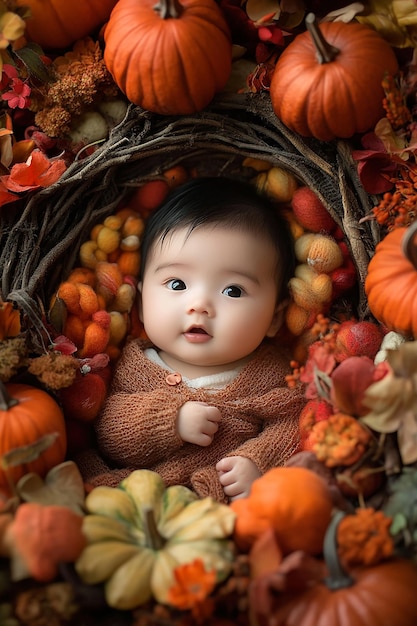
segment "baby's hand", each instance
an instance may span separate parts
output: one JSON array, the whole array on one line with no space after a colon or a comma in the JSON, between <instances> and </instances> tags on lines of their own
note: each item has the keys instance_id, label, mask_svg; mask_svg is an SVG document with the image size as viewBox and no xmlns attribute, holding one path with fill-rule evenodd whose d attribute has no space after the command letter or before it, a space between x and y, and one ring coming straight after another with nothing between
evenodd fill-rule
<instances>
[{"instance_id":1,"label":"baby's hand","mask_svg":"<svg viewBox=\"0 0 417 626\"><path fill-rule=\"evenodd\" d=\"M216 465L216 469L218 473L220 482L222 484L225 495L229 497L231 501L248 496L253 481L261 476L261 474L254 462L247 458L239 456L232 456L221 459Z\"/></svg>"},{"instance_id":2,"label":"baby's hand","mask_svg":"<svg viewBox=\"0 0 417 626\"><path fill-rule=\"evenodd\" d=\"M215 407L203 402L188 401L179 409L177 420L177 431L180 437L183 441L206 447L212 443L214 436L218 429L221 418L220 411Z\"/></svg>"}]
</instances>

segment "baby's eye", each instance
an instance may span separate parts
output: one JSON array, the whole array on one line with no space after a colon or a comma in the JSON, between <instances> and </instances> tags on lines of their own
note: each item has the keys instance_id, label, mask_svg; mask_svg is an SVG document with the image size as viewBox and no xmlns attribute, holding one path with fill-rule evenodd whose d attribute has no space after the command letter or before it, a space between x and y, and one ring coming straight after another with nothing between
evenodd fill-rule
<instances>
[{"instance_id":1,"label":"baby's eye","mask_svg":"<svg viewBox=\"0 0 417 626\"><path fill-rule=\"evenodd\" d=\"M243 294L243 289L235 285L232 285L225 288L222 293L227 296L233 298L240 298Z\"/></svg>"},{"instance_id":2,"label":"baby's eye","mask_svg":"<svg viewBox=\"0 0 417 626\"><path fill-rule=\"evenodd\" d=\"M171 290L178 290L178 291L187 289L185 284L183 280L178 279L170 279L166 284L167 288Z\"/></svg>"}]
</instances>

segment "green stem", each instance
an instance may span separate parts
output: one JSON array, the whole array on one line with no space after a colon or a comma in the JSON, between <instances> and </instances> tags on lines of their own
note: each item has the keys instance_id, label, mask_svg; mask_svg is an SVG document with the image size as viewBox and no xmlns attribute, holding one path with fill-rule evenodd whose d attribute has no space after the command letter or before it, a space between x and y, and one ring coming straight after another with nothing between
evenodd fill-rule
<instances>
[{"instance_id":1,"label":"green stem","mask_svg":"<svg viewBox=\"0 0 417 626\"><path fill-rule=\"evenodd\" d=\"M159 2L153 7L155 11L159 12L161 19L167 19L172 18L176 19L180 17L184 9L179 0L159 0Z\"/></svg>"},{"instance_id":2,"label":"green stem","mask_svg":"<svg viewBox=\"0 0 417 626\"><path fill-rule=\"evenodd\" d=\"M346 513L342 511L338 511L333 515L325 535L323 549L325 562L327 566L329 575L324 581L327 587L331 590L336 590L351 586L356 582L346 573L342 567L338 556L337 543L337 529L340 522Z\"/></svg>"},{"instance_id":3,"label":"green stem","mask_svg":"<svg viewBox=\"0 0 417 626\"><path fill-rule=\"evenodd\" d=\"M308 13L305 19L306 27L311 36L316 49L317 57L320 64L329 63L333 61L340 52L340 50L327 42L324 38L319 28L315 15L312 13Z\"/></svg>"},{"instance_id":4,"label":"green stem","mask_svg":"<svg viewBox=\"0 0 417 626\"><path fill-rule=\"evenodd\" d=\"M8 392L4 383L0 379L0 410L7 411L15 405L19 404L19 400L11 396Z\"/></svg>"},{"instance_id":5,"label":"green stem","mask_svg":"<svg viewBox=\"0 0 417 626\"><path fill-rule=\"evenodd\" d=\"M148 546L155 550L159 550L163 548L165 544L165 540L159 532L156 524L153 509L148 507L143 507L142 514L143 512L143 518L144 530L146 537L146 542Z\"/></svg>"}]
</instances>

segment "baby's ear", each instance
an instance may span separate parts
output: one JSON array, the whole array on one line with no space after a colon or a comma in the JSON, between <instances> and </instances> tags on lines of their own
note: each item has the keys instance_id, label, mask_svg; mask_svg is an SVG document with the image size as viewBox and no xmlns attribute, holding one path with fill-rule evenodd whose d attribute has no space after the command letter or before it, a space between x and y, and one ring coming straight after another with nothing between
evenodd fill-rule
<instances>
[{"instance_id":1,"label":"baby's ear","mask_svg":"<svg viewBox=\"0 0 417 626\"><path fill-rule=\"evenodd\" d=\"M139 294L138 302L139 314L139 318L141 322L143 322L143 318L142 299L142 281L139 281L137 285L137 287Z\"/></svg>"},{"instance_id":2,"label":"baby's ear","mask_svg":"<svg viewBox=\"0 0 417 626\"><path fill-rule=\"evenodd\" d=\"M285 300L277 305L275 309L274 315L270 326L266 333L266 337L274 337L283 324L285 308L286 308L290 300Z\"/></svg>"}]
</instances>

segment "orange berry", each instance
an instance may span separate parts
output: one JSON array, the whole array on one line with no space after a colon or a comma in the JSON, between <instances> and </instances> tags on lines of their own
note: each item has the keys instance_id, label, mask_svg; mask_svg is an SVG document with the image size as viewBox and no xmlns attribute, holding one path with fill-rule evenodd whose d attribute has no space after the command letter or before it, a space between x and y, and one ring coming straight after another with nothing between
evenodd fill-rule
<instances>
[{"instance_id":1,"label":"orange berry","mask_svg":"<svg viewBox=\"0 0 417 626\"><path fill-rule=\"evenodd\" d=\"M81 313L80 300L80 296L79 291L77 285L73 282L65 281L59 286L57 296L59 299L63 301L68 312L72 314L77 315Z\"/></svg>"},{"instance_id":2,"label":"orange berry","mask_svg":"<svg viewBox=\"0 0 417 626\"><path fill-rule=\"evenodd\" d=\"M68 315L64 324L63 330L63 334L69 339L76 345L78 349L82 347L84 340L85 329L87 322L82 320L76 315Z\"/></svg>"},{"instance_id":3,"label":"orange berry","mask_svg":"<svg viewBox=\"0 0 417 626\"><path fill-rule=\"evenodd\" d=\"M119 269L123 276L128 275L136 277L139 275L140 267L140 263L141 259L139 251L122 251L119 257L117 262Z\"/></svg>"},{"instance_id":4,"label":"orange berry","mask_svg":"<svg viewBox=\"0 0 417 626\"><path fill-rule=\"evenodd\" d=\"M106 217L103 223L105 227L107 227L113 230L118 230L122 227L123 221L120 216L116 215L111 215L107 217Z\"/></svg>"},{"instance_id":5,"label":"orange berry","mask_svg":"<svg viewBox=\"0 0 417 626\"><path fill-rule=\"evenodd\" d=\"M121 231L124 238L128 236L135 236L139 237L142 235L144 228L144 221L142 217L137 217L129 216L124 222Z\"/></svg>"},{"instance_id":6,"label":"orange berry","mask_svg":"<svg viewBox=\"0 0 417 626\"><path fill-rule=\"evenodd\" d=\"M79 304L84 318L89 317L99 309L97 295L93 288L88 285L82 284L81 283L77 285L79 293Z\"/></svg>"},{"instance_id":7,"label":"orange berry","mask_svg":"<svg viewBox=\"0 0 417 626\"><path fill-rule=\"evenodd\" d=\"M90 235L91 240L96 241L99 233L100 231L104 226L102 223L98 223L100 224L96 224L91 230Z\"/></svg>"},{"instance_id":8,"label":"orange berry","mask_svg":"<svg viewBox=\"0 0 417 626\"><path fill-rule=\"evenodd\" d=\"M167 181L170 188L173 189L184 183L188 180L188 173L186 169L182 165L177 165L163 172L163 176Z\"/></svg>"},{"instance_id":9,"label":"orange berry","mask_svg":"<svg viewBox=\"0 0 417 626\"><path fill-rule=\"evenodd\" d=\"M135 218L139 216L137 212L132 208L128 206L125 207L117 211L116 215L121 219L123 223L130 217Z\"/></svg>"},{"instance_id":10,"label":"orange berry","mask_svg":"<svg viewBox=\"0 0 417 626\"><path fill-rule=\"evenodd\" d=\"M164 201L170 190L170 188L166 180L153 180L144 184L140 187L131 199L131 206L141 213L147 214L155 209Z\"/></svg>"},{"instance_id":11,"label":"orange berry","mask_svg":"<svg viewBox=\"0 0 417 626\"><path fill-rule=\"evenodd\" d=\"M97 244L99 248L103 251L108 254L114 252L119 246L121 235L119 231L113 229L106 226L102 226L104 227L99 231L97 238Z\"/></svg>"}]
</instances>

